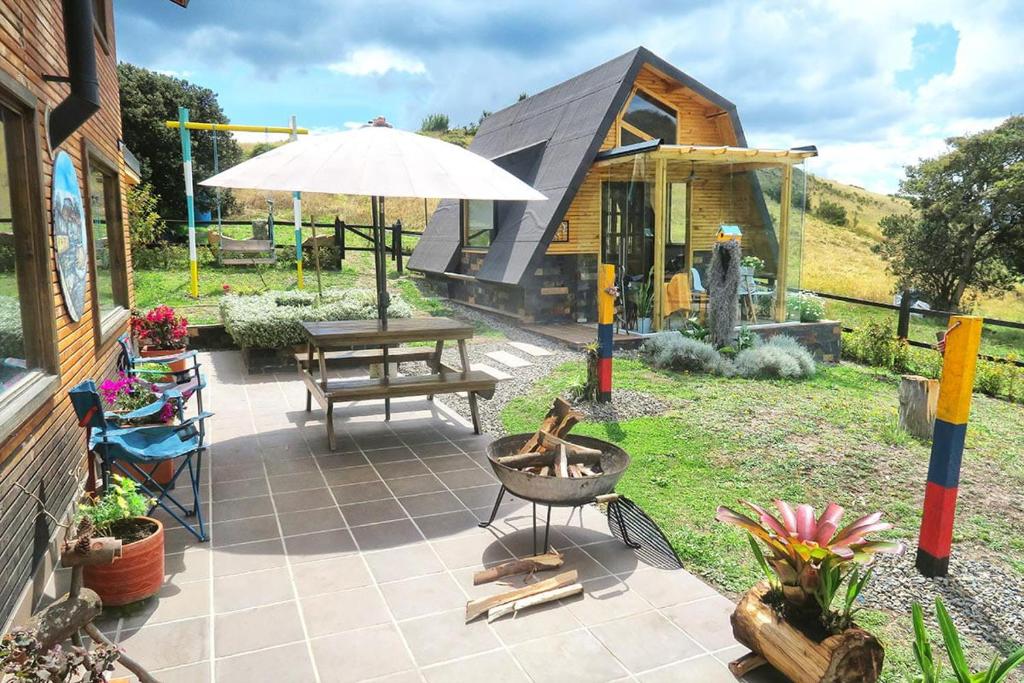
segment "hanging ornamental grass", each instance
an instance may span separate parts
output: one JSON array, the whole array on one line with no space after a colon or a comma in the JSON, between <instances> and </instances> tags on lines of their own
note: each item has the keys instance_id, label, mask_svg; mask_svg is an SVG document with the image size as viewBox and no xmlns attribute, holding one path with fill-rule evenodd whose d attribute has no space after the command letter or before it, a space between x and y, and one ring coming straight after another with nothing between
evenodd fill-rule
<instances>
[{"instance_id":1,"label":"hanging ornamental grass","mask_svg":"<svg viewBox=\"0 0 1024 683\"><path fill-rule=\"evenodd\" d=\"M375 291L363 289L330 289L324 291L322 301L317 301L316 295L311 293L274 291L248 296L229 294L223 297L220 304L221 315L227 332L239 347L250 348L282 349L303 343L305 339L300 323L304 321L369 320L378 317ZM399 295L392 295L388 312L390 318L409 318L412 314L412 308Z\"/></svg>"}]
</instances>

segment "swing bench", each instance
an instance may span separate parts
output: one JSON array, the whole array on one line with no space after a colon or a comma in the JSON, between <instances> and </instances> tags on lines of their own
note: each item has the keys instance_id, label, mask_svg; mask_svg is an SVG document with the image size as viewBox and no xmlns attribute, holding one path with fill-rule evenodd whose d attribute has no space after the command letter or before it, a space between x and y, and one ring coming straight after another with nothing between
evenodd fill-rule
<instances>
[{"instance_id":1,"label":"swing bench","mask_svg":"<svg viewBox=\"0 0 1024 683\"><path fill-rule=\"evenodd\" d=\"M218 265L251 265L272 264L276 263L276 251L274 247L274 233L273 216L271 211L266 220L260 219L253 221L253 237L248 239L237 239L225 236L220 232L210 232L208 238L209 245L217 250ZM262 233L267 238L257 238Z\"/></svg>"}]
</instances>

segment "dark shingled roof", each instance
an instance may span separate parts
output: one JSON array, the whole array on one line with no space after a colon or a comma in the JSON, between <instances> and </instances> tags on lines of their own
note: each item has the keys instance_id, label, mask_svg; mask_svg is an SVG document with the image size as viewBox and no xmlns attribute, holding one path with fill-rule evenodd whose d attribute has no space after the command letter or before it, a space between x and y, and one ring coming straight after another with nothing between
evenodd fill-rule
<instances>
[{"instance_id":1,"label":"dark shingled roof","mask_svg":"<svg viewBox=\"0 0 1024 683\"><path fill-rule=\"evenodd\" d=\"M646 63L679 82L729 113L739 146L747 145L733 104L647 50L640 47L485 118L469 149L497 163L547 196L549 201L498 202L497 234L476 277L483 281L516 285L536 267L584 179L620 109L624 105L639 69ZM431 218L408 263L410 269L439 274L452 269L457 261L461 245L459 200L443 200Z\"/></svg>"}]
</instances>

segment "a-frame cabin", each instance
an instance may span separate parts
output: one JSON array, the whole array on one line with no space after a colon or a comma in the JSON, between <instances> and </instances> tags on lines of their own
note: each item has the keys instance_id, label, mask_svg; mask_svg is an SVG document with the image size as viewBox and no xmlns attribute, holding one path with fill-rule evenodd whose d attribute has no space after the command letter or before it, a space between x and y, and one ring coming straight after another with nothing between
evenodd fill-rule
<instances>
[{"instance_id":1,"label":"a-frame cabin","mask_svg":"<svg viewBox=\"0 0 1024 683\"><path fill-rule=\"evenodd\" d=\"M470 147L549 196L545 202L442 201L408 263L410 268L447 281L450 298L513 317L523 322L594 321L598 264L614 263L627 311L648 286L656 329L674 313L686 313L698 306L711 249L722 226L739 226L745 255L757 255L764 263L756 274L761 295L778 287L796 288L799 280L799 225L803 209L793 198L793 167L816 153L814 149L770 150L748 148L735 105L642 47L486 117ZM769 300L761 316L784 321L785 303Z\"/></svg>"}]
</instances>

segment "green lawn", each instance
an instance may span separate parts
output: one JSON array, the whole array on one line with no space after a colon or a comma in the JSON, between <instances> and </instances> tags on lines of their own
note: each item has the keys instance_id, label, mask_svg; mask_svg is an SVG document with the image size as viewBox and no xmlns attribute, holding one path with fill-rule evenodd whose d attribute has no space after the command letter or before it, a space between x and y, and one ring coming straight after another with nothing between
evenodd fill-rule
<instances>
[{"instance_id":1,"label":"green lawn","mask_svg":"<svg viewBox=\"0 0 1024 683\"><path fill-rule=\"evenodd\" d=\"M849 515L881 509L895 526L893 537L916 539L929 452L928 446L905 436L896 429L896 378L851 364L822 368L816 377L806 382L744 380L654 371L635 359L614 361L614 387L656 394L673 407L665 416L634 419L623 422L581 424L573 431L619 443L634 459L619 487L659 523L689 568L733 595L745 591L760 575L751 558L745 535L713 520L716 507L745 497L764 504L777 497L823 506L831 499L846 507ZM954 552L972 551L1000 557L1024 574L1024 510L1013 504L1024 481L1024 418L1020 406L975 395L964 461ZM510 432L533 431L555 395L577 380L583 371L582 362L563 365L530 392L507 405L501 418ZM908 615L865 614L863 621L888 643L886 680L904 680L914 660L908 644L912 637Z\"/></svg>"}]
</instances>

